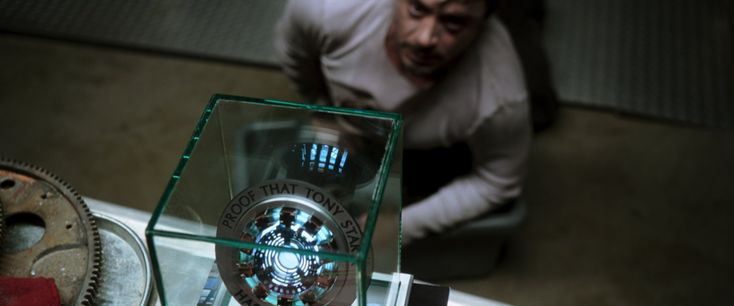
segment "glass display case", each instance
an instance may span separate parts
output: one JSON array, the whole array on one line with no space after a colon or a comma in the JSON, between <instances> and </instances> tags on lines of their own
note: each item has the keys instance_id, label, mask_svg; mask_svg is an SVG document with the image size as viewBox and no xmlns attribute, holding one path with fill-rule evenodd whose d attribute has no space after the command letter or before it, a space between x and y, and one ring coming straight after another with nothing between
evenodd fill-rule
<instances>
[{"instance_id":1,"label":"glass display case","mask_svg":"<svg viewBox=\"0 0 734 306\"><path fill-rule=\"evenodd\" d=\"M402 120L398 114L221 95L214 95L205 109L148 225L146 236L152 258L158 292L162 305L395 305L400 284L401 130Z\"/></svg>"}]
</instances>

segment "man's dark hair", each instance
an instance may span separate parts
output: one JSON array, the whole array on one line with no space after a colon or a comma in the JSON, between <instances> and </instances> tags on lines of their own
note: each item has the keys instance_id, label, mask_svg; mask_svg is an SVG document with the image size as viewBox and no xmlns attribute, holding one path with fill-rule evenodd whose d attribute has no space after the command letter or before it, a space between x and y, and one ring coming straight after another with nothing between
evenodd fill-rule
<instances>
[{"instance_id":1,"label":"man's dark hair","mask_svg":"<svg viewBox=\"0 0 734 306\"><path fill-rule=\"evenodd\" d=\"M491 15L496 11L497 7L497 0L485 0L486 5L485 16L486 17L490 16Z\"/></svg>"}]
</instances>

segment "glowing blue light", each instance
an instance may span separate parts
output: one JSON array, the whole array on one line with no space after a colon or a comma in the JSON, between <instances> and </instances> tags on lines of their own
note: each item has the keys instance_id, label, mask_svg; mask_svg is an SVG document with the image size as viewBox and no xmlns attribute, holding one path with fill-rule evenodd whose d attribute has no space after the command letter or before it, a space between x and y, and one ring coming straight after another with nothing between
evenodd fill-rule
<instances>
[{"instance_id":1,"label":"glowing blue light","mask_svg":"<svg viewBox=\"0 0 734 306\"><path fill-rule=\"evenodd\" d=\"M317 144L312 144L311 149L310 156L310 160L316 160L317 151L318 149Z\"/></svg>"},{"instance_id":2,"label":"glowing blue light","mask_svg":"<svg viewBox=\"0 0 734 306\"><path fill-rule=\"evenodd\" d=\"M318 296L319 296L325 293L326 291L327 290L318 286L316 286L311 290Z\"/></svg>"},{"instance_id":3,"label":"glowing blue light","mask_svg":"<svg viewBox=\"0 0 734 306\"><path fill-rule=\"evenodd\" d=\"M339 172L341 173L343 170L344 165L345 165L348 154L348 151L346 150L344 150L342 156L342 158L339 165Z\"/></svg>"},{"instance_id":4,"label":"glowing blue light","mask_svg":"<svg viewBox=\"0 0 734 306\"><path fill-rule=\"evenodd\" d=\"M337 147L333 147L330 155L329 166L329 170L334 170L334 165L335 167L337 157L339 153L339 148Z\"/></svg>"},{"instance_id":5,"label":"glowing blue light","mask_svg":"<svg viewBox=\"0 0 734 306\"><path fill-rule=\"evenodd\" d=\"M301 211L296 216L296 222L299 226L300 228L300 225L307 223L311 216L311 215Z\"/></svg>"},{"instance_id":6,"label":"glowing blue light","mask_svg":"<svg viewBox=\"0 0 734 306\"><path fill-rule=\"evenodd\" d=\"M278 260L283 266L285 268L288 270L294 270L298 267L300 262L299 258L296 254L288 252L281 252L276 256L278 256Z\"/></svg>"},{"instance_id":7,"label":"glowing blue light","mask_svg":"<svg viewBox=\"0 0 734 306\"><path fill-rule=\"evenodd\" d=\"M321 149L321 153L319 159L319 161L323 163L326 162L327 157L328 153L329 147L328 145L322 145Z\"/></svg>"},{"instance_id":8,"label":"glowing blue light","mask_svg":"<svg viewBox=\"0 0 734 306\"><path fill-rule=\"evenodd\" d=\"M325 269L327 271L332 271L335 269L336 265L334 262L329 262L331 263L326 263L324 264L317 270L319 274L323 273Z\"/></svg>"},{"instance_id":9,"label":"glowing blue light","mask_svg":"<svg viewBox=\"0 0 734 306\"><path fill-rule=\"evenodd\" d=\"M251 277L249 277L245 278L245 280L251 288L254 288L261 282L255 278L257 277L255 276Z\"/></svg>"},{"instance_id":10,"label":"glowing blue light","mask_svg":"<svg viewBox=\"0 0 734 306\"><path fill-rule=\"evenodd\" d=\"M277 302L278 298L278 294L273 292L269 292L271 293L265 298L265 301L274 305L275 305L279 304Z\"/></svg>"},{"instance_id":11,"label":"glowing blue light","mask_svg":"<svg viewBox=\"0 0 734 306\"><path fill-rule=\"evenodd\" d=\"M308 290L312 291L316 298L320 298L330 289L317 286L305 287L302 277L312 277L323 273L325 277L334 279L337 267L335 263L321 264L324 262L319 256L291 253L287 251L267 250L255 248L252 254L240 253L240 264L255 264L254 270L263 272L263 269L270 269L266 275L255 273L250 276L242 277L251 289L265 285L269 294L261 300L277 306L278 302L290 301L287 305L306 305L300 298L300 294ZM250 221L249 231L255 238L255 242L266 245L297 249L308 249L317 252L333 240L333 234L326 225L319 227L319 231L313 234L305 231L305 225L311 222L321 224L320 220L311 214L300 210L295 210L295 221L288 227L283 227L279 221L283 210L279 207L267 209L263 217L267 217L267 225L259 228L255 225L263 219ZM329 155L332 161L336 159L333 155ZM327 158L322 153L321 158Z\"/></svg>"},{"instance_id":12,"label":"glowing blue light","mask_svg":"<svg viewBox=\"0 0 734 306\"><path fill-rule=\"evenodd\" d=\"M268 210L270 217L272 217L274 219L279 219L280 215L280 213L282 209L281 207L275 207L277 208L272 208Z\"/></svg>"},{"instance_id":13,"label":"glowing blue light","mask_svg":"<svg viewBox=\"0 0 734 306\"><path fill-rule=\"evenodd\" d=\"M319 170L324 170L322 169L326 168L327 154L328 156L329 146L327 145L322 145L320 154L319 159Z\"/></svg>"},{"instance_id":14,"label":"glowing blue light","mask_svg":"<svg viewBox=\"0 0 734 306\"><path fill-rule=\"evenodd\" d=\"M318 231L316 235L317 241L319 244L330 241L332 237L332 233L327 228L323 227L320 227L322 228Z\"/></svg>"}]
</instances>

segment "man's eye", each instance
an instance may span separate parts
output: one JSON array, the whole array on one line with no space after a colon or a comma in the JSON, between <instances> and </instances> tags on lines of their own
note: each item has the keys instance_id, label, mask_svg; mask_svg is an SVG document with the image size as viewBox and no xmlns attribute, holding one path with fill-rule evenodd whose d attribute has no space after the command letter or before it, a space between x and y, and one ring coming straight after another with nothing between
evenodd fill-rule
<instances>
[{"instance_id":1,"label":"man's eye","mask_svg":"<svg viewBox=\"0 0 734 306\"><path fill-rule=\"evenodd\" d=\"M443 18L442 22L445 28L450 32L456 33L459 32L464 29L467 25L467 20L460 18Z\"/></svg>"},{"instance_id":2,"label":"man's eye","mask_svg":"<svg viewBox=\"0 0 734 306\"><path fill-rule=\"evenodd\" d=\"M420 17L424 16L429 13L429 9L425 6L418 2L410 2L408 10L411 16L416 17Z\"/></svg>"}]
</instances>

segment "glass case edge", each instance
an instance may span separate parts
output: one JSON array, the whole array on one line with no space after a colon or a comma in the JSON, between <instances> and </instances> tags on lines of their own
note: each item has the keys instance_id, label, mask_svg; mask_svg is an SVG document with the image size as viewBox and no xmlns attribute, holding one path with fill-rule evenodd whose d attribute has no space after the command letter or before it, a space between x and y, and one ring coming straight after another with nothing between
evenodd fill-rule
<instances>
[{"instance_id":1,"label":"glass case edge","mask_svg":"<svg viewBox=\"0 0 734 306\"><path fill-rule=\"evenodd\" d=\"M188 161L197 143L202 132L211 116L213 110L219 100L216 99L216 95L211 98L199 120L185 149L183 154L180 159L164 192L156 207L146 228L146 233L153 229L163 211L166 207L174 189L180 178L180 176Z\"/></svg>"},{"instance_id":2,"label":"glass case edge","mask_svg":"<svg viewBox=\"0 0 734 306\"><path fill-rule=\"evenodd\" d=\"M381 167L380 168L379 180L372 200L372 204L368 216L367 224L376 224L378 212L381 206L381 201L383 197L385 186L384 186L388 179L394 155L394 151L401 134L402 126L402 119L398 118L392 128L388 142L387 149L383 157L384 159ZM371 243L363 243L360 247L359 255L361 260L365 260L371 246ZM363 241L371 242L374 231L374 226L372 226L367 228L367 230L364 234ZM402 245L402 236L399 230L398 244Z\"/></svg>"},{"instance_id":3,"label":"glass case edge","mask_svg":"<svg viewBox=\"0 0 734 306\"><path fill-rule=\"evenodd\" d=\"M274 106L310 110L345 115L359 115L372 118L381 119L387 119L395 121L402 120L401 115L397 113L368 110L331 106L327 105L313 104L272 99L267 99L221 94L215 94L212 98L212 100L228 100L242 102L248 102Z\"/></svg>"},{"instance_id":4,"label":"glass case edge","mask_svg":"<svg viewBox=\"0 0 734 306\"><path fill-rule=\"evenodd\" d=\"M155 279L155 290L157 291L157 295L162 305L164 306L168 305L166 300L165 287L163 283L163 279L160 268L156 251L153 232L146 229L145 237L147 242L148 250L150 253L153 266L153 275Z\"/></svg>"}]
</instances>

